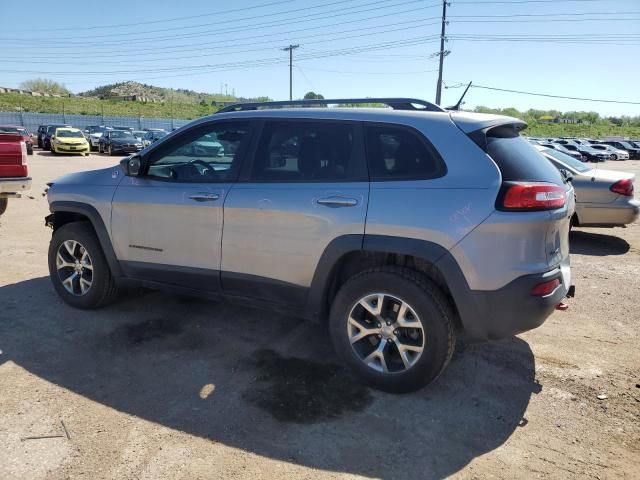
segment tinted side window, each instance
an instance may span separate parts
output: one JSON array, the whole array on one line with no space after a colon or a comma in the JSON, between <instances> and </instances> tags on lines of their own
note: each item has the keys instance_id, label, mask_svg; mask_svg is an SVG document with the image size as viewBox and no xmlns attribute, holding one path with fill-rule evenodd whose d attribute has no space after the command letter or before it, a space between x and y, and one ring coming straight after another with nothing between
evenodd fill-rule
<instances>
[{"instance_id":1,"label":"tinted side window","mask_svg":"<svg viewBox=\"0 0 640 480\"><path fill-rule=\"evenodd\" d=\"M190 183L209 183L235 181L239 167L239 151L248 136L249 126L248 122L225 122L196 127L151 153L148 160L148 176L167 181Z\"/></svg>"},{"instance_id":2,"label":"tinted side window","mask_svg":"<svg viewBox=\"0 0 640 480\"><path fill-rule=\"evenodd\" d=\"M446 173L446 167L441 157L432 145L418 133L410 129L393 125L366 125L366 147L371 181L379 181L401 179L429 179L441 177Z\"/></svg>"},{"instance_id":3,"label":"tinted side window","mask_svg":"<svg viewBox=\"0 0 640 480\"><path fill-rule=\"evenodd\" d=\"M353 124L346 122L266 121L255 156L251 178L256 181L287 182L343 181L354 178L357 167L355 156L355 134Z\"/></svg>"},{"instance_id":4,"label":"tinted side window","mask_svg":"<svg viewBox=\"0 0 640 480\"><path fill-rule=\"evenodd\" d=\"M548 182L560 185L564 183L561 175L538 150L517 134L512 134L509 128L498 127L487 132L487 153L497 164L502 174L503 181L525 181ZM567 148L573 147L569 145Z\"/></svg>"}]
</instances>

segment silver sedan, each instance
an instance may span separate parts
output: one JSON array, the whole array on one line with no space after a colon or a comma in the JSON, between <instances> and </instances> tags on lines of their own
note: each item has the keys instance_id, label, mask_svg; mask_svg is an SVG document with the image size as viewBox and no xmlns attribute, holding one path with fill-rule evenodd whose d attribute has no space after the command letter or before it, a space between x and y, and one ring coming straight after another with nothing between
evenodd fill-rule
<instances>
[{"instance_id":1,"label":"silver sedan","mask_svg":"<svg viewBox=\"0 0 640 480\"><path fill-rule=\"evenodd\" d=\"M545 147L540 146L536 147L558 169L568 171L573 177L572 181L576 197L576 207L572 226L606 227L621 226L632 223L637 219L640 212L640 201L634 199L634 185L635 175L631 173L607 170L592 167L561 152Z\"/></svg>"}]
</instances>

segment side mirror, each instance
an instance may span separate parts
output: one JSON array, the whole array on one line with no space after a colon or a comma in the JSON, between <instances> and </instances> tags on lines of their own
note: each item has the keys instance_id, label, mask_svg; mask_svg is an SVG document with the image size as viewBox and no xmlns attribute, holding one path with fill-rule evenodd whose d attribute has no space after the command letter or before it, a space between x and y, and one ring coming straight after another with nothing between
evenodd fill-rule
<instances>
[{"instance_id":1,"label":"side mirror","mask_svg":"<svg viewBox=\"0 0 640 480\"><path fill-rule=\"evenodd\" d=\"M135 155L131 157L123 159L120 164L126 176L136 176L140 175L142 167L142 161L140 155Z\"/></svg>"}]
</instances>

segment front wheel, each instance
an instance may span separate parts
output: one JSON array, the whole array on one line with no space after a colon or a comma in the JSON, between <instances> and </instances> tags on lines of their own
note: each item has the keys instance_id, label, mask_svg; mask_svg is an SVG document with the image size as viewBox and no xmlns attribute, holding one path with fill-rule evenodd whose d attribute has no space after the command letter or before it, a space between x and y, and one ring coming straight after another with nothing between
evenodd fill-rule
<instances>
[{"instance_id":1,"label":"front wheel","mask_svg":"<svg viewBox=\"0 0 640 480\"><path fill-rule=\"evenodd\" d=\"M344 363L365 383L381 390L396 393L415 391L436 379L449 362L453 354L455 343L455 330L452 323L454 314L449 303L437 286L420 273L399 267L382 267L357 274L346 282L339 290L332 305L330 319L330 331L335 350Z\"/></svg>"},{"instance_id":2,"label":"front wheel","mask_svg":"<svg viewBox=\"0 0 640 480\"><path fill-rule=\"evenodd\" d=\"M91 226L85 222L74 222L62 226L55 231L50 242L48 256L48 263L51 280L56 291L65 302L74 307L84 309L94 309L110 303L117 296L117 289L106 259L98 240Z\"/></svg>"}]
</instances>

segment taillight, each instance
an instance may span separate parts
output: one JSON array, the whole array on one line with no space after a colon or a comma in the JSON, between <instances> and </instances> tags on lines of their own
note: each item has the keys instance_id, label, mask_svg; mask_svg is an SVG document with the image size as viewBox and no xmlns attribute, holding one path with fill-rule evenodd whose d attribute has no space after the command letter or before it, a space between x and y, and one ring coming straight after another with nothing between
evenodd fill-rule
<instances>
[{"instance_id":1,"label":"taillight","mask_svg":"<svg viewBox=\"0 0 640 480\"><path fill-rule=\"evenodd\" d=\"M633 180L629 179L622 179L612 185L609 190L620 195L632 197L634 192Z\"/></svg>"},{"instance_id":2,"label":"taillight","mask_svg":"<svg viewBox=\"0 0 640 480\"><path fill-rule=\"evenodd\" d=\"M565 204L565 188L554 184L546 183L524 183L515 182L505 185L505 188L502 200L502 209L507 210L530 211L551 210L563 207Z\"/></svg>"},{"instance_id":3,"label":"taillight","mask_svg":"<svg viewBox=\"0 0 640 480\"><path fill-rule=\"evenodd\" d=\"M531 289L531 296L546 296L552 293L559 287L561 283L559 279L556 279L538 284Z\"/></svg>"},{"instance_id":4,"label":"taillight","mask_svg":"<svg viewBox=\"0 0 640 480\"><path fill-rule=\"evenodd\" d=\"M22 165L27 165L27 152L26 143L23 141L20 142L21 152L21 161Z\"/></svg>"}]
</instances>

